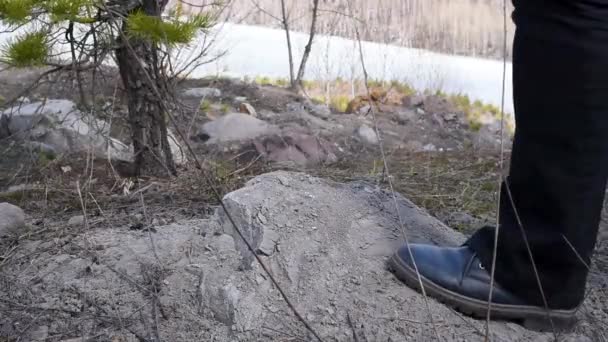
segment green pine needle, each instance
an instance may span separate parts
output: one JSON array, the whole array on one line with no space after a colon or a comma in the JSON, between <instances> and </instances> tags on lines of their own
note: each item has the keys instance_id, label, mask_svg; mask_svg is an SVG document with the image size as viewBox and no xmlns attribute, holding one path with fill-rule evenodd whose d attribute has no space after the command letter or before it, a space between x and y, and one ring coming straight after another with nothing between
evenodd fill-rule
<instances>
[{"instance_id":1,"label":"green pine needle","mask_svg":"<svg viewBox=\"0 0 608 342\"><path fill-rule=\"evenodd\" d=\"M76 21L81 22L83 18L79 18L79 15L89 8L88 14L92 12L90 10L93 5L93 0L49 0L45 2L45 7L51 16L51 19L55 22L66 20Z\"/></svg>"},{"instance_id":2,"label":"green pine needle","mask_svg":"<svg viewBox=\"0 0 608 342\"><path fill-rule=\"evenodd\" d=\"M18 37L4 47L3 51L2 62L12 66L21 68L35 66L43 66L49 57L50 49L46 32L29 32Z\"/></svg>"},{"instance_id":3,"label":"green pine needle","mask_svg":"<svg viewBox=\"0 0 608 342\"><path fill-rule=\"evenodd\" d=\"M34 7L39 1L37 0L0 0L0 19L4 22L10 25L17 25L26 23Z\"/></svg>"},{"instance_id":4,"label":"green pine needle","mask_svg":"<svg viewBox=\"0 0 608 342\"><path fill-rule=\"evenodd\" d=\"M207 29L212 26L212 22L210 16L206 15L199 15L190 17L187 21L181 21L177 19L167 20L154 16L150 16L140 11L131 14L128 18L128 33L133 37L151 41L157 43L163 43L169 45L186 44L192 41L195 37L198 31Z\"/></svg>"}]
</instances>

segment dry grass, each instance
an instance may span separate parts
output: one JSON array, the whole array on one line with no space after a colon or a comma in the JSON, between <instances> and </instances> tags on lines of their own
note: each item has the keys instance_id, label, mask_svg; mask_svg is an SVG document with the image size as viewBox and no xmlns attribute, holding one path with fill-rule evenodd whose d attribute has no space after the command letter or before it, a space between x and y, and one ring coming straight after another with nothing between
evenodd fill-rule
<instances>
[{"instance_id":1,"label":"dry grass","mask_svg":"<svg viewBox=\"0 0 608 342\"><path fill-rule=\"evenodd\" d=\"M492 222L495 218L498 185L497 183L498 159L497 155L473 153L469 151L449 152L430 152L412 153L396 150L386 156L395 190L411 200L417 205L427 210L431 214L455 229L468 233L478 228L474 222L472 226L452 219L454 214L469 214L479 222L487 221ZM382 188L387 186L382 163L378 156L369 154L355 159L345 160L311 172L317 175L343 182L363 179L378 183Z\"/></svg>"},{"instance_id":2,"label":"dry grass","mask_svg":"<svg viewBox=\"0 0 608 342\"><path fill-rule=\"evenodd\" d=\"M354 39L356 35L353 28L353 20L344 15L351 13L347 4L352 3L355 17L361 21L361 39L396 45L428 49L453 54L494 57L502 57L503 35L503 21L502 0L336 0L322 3L318 27L321 33ZM280 17L280 0L232 0L231 21L264 26L280 27L280 23L273 17ZM310 1L286 0L293 30L307 33L310 24L311 6ZM194 5L207 4L215 0L193 0L187 2ZM513 25L509 19L509 46L513 36ZM192 11L198 11L197 7L184 5ZM508 1L508 16L512 9L511 1ZM256 7L256 2L263 10Z\"/></svg>"}]
</instances>

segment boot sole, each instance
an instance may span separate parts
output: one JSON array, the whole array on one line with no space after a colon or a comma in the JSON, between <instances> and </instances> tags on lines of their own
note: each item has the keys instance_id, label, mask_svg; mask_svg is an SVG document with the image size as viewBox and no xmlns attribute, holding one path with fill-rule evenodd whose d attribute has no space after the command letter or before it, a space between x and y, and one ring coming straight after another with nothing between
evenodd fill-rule
<instances>
[{"instance_id":1,"label":"boot sole","mask_svg":"<svg viewBox=\"0 0 608 342\"><path fill-rule=\"evenodd\" d=\"M524 327L535 330L544 331L548 331L557 330L561 331L571 329L575 322L575 315L578 309L566 310L547 310L543 308L534 306L510 305L505 304L493 303L491 309L491 315L492 319L516 321L522 323ZM486 317L488 309L488 302L468 297L449 290L438 285L421 275L420 278L426 294L454 308L460 312L466 315L481 319ZM410 287L415 289L420 292L420 282L417 274L415 270L403 262L396 253L388 262L388 268L402 281Z\"/></svg>"}]
</instances>

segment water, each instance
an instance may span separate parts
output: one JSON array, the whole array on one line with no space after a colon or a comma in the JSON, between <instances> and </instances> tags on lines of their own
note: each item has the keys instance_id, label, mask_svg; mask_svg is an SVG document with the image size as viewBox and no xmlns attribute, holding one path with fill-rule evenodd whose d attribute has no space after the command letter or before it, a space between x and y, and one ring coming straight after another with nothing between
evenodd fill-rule
<instances>
[{"instance_id":1,"label":"water","mask_svg":"<svg viewBox=\"0 0 608 342\"><path fill-rule=\"evenodd\" d=\"M458 93L467 94L472 100L477 99L500 106L502 90L503 61L448 55L417 49L367 42L363 42L362 47L366 68L371 79L404 81L419 89L441 90L447 93ZM288 78L289 72L285 34L282 30L247 25L225 24L218 36L214 52L227 51L226 55L217 62L197 68L191 76L198 77L215 73L240 77L247 76L267 76L275 78ZM315 40L306 73L306 79L362 78L361 60L357 41L336 37L319 35ZM513 112L512 91L512 64L507 62L506 71L505 112ZM293 32L292 36L296 59L296 68L309 35Z\"/></svg>"},{"instance_id":2,"label":"water","mask_svg":"<svg viewBox=\"0 0 608 342\"><path fill-rule=\"evenodd\" d=\"M503 63L501 61L441 54L424 50L367 42L363 42L362 47L366 68L370 78L384 80L397 80L408 83L418 90L439 90L449 93L459 93L466 94L473 100L478 99L497 106L501 105ZM187 48L181 49L178 60L183 63L204 45L204 40L215 39L210 54L215 55L225 51L226 55L212 63L196 67L191 73L190 77L201 77L219 74L240 77L268 76L274 78L288 78L289 74L287 47L284 30L226 23L217 29L213 35L201 35ZM315 40L305 76L306 79L334 79L340 77L344 79L362 78L362 65L357 41L337 37L318 35ZM292 37L297 70L301 54L308 39L309 35L293 32ZM513 112L512 93L511 63L507 63L505 101L505 112ZM54 50L63 52L67 58L68 45L55 44ZM15 34L2 33L0 37L0 44L3 44Z\"/></svg>"}]
</instances>

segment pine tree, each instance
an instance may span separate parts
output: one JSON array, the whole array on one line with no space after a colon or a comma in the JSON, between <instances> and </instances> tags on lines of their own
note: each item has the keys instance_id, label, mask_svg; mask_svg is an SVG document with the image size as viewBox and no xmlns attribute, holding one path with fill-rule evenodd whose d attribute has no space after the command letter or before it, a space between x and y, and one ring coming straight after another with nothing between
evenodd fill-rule
<instances>
[{"instance_id":1,"label":"pine tree","mask_svg":"<svg viewBox=\"0 0 608 342\"><path fill-rule=\"evenodd\" d=\"M0 20L2 24L16 30L9 42L2 49L0 62L18 68L46 66L58 71L70 70L79 74L83 72L94 72L114 54L128 102L128 117L135 156L134 160L136 173L158 175L174 174L176 170L168 138L168 115L165 99L170 90L167 84L167 49L178 45L191 43L200 31L209 29L213 23L210 13L184 16L178 3L171 11L165 11L168 0L0 0Z\"/></svg>"}]
</instances>

